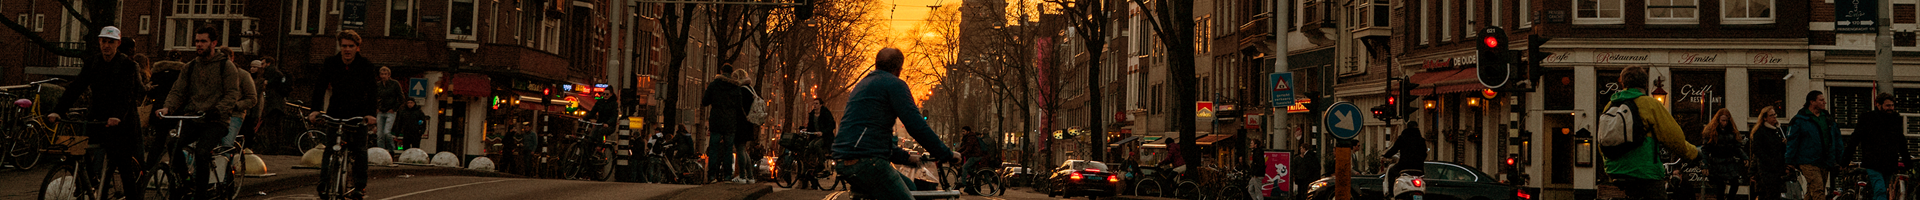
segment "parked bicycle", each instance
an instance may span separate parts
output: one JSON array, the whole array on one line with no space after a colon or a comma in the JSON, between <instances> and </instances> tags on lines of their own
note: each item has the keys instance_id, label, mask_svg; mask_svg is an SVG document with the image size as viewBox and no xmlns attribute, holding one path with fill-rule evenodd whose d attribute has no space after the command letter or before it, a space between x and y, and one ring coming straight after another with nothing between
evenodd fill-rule
<instances>
[{"instance_id":1,"label":"parked bicycle","mask_svg":"<svg viewBox=\"0 0 1920 200\"><path fill-rule=\"evenodd\" d=\"M27 100L23 105L19 100L15 100L17 106L21 106L20 111L16 111L14 115L7 115L6 120L10 120L5 126L4 136L6 142L4 149L0 149L0 154L4 154L5 158L0 160L0 165L11 165L15 168L25 170L34 168L45 155L43 150L54 142L54 135L60 131L60 123L53 123L42 120L39 116L46 116L42 108L51 107L50 100L57 98L60 93L64 91L64 87L57 85L66 81L57 77L44 80L31 82L25 85L5 86L0 86L0 90L6 90Z\"/></svg>"},{"instance_id":2,"label":"parked bicycle","mask_svg":"<svg viewBox=\"0 0 1920 200\"><path fill-rule=\"evenodd\" d=\"M560 158L562 179L602 181L611 180L614 170L613 159L617 148L607 135L598 130L609 128L607 124L591 122L581 119L575 119L580 125L576 133L568 136L569 144Z\"/></svg>"}]
</instances>

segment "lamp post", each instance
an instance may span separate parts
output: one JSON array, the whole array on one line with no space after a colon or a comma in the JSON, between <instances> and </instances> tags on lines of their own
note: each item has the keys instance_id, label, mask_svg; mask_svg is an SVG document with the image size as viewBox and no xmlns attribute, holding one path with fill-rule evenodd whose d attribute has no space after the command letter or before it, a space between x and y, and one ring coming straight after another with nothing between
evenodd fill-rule
<instances>
[{"instance_id":1,"label":"lamp post","mask_svg":"<svg viewBox=\"0 0 1920 200\"><path fill-rule=\"evenodd\" d=\"M1664 91L1664 75L1656 78L1653 84L1654 86L1654 90L1648 94L1654 98L1659 101L1664 105L1668 104L1667 103L1668 92Z\"/></svg>"}]
</instances>

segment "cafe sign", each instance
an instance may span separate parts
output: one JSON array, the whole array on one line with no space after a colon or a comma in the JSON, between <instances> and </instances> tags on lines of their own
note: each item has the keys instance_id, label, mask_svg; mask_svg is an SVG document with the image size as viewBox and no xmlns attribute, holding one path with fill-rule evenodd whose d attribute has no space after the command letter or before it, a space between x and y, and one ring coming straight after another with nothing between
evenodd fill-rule
<instances>
[{"instance_id":1,"label":"cafe sign","mask_svg":"<svg viewBox=\"0 0 1920 200\"><path fill-rule=\"evenodd\" d=\"M1571 50L1573 51L1558 52L1553 56L1543 60L1547 63L1559 63L1574 64L1578 63L1593 64L1656 64L1679 65L1807 65L1806 53L1800 52L1757 50L1708 51L1688 50L1648 51L1596 50Z\"/></svg>"}]
</instances>

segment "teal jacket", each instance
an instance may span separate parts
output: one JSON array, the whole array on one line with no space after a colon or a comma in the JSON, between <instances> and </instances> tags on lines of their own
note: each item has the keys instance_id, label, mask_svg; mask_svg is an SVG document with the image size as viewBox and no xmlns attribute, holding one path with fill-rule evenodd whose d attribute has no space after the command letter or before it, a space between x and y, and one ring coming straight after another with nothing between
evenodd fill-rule
<instances>
[{"instance_id":1,"label":"teal jacket","mask_svg":"<svg viewBox=\"0 0 1920 200\"><path fill-rule=\"evenodd\" d=\"M1658 152L1662 148L1676 156L1692 159L1698 157L1699 149L1695 145L1688 143L1682 130L1669 112L1661 102L1653 98L1645 96L1642 89L1630 88L1613 94L1608 105L1622 101L1632 101L1642 122L1641 127L1651 128L1651 135L1639 140L1641 146L1637 147L1623 155L1617 160L1605 160L1605 172L1609 174L1630 176L1635 178L1653 180L1662 179L1666 172Z\"/></svg>"},{"instance_id":2,"label":"teal jacket","mask_svg":"<svg viewBox=\"0 0 1920 200\"><path fill-rule=\"evenodd\" d=\"M842 132L836 135L831 147L833 159L885 158L896 163L904 161L912 155L898 146L899 137L894 134L895 120L901 123L910 136L923 148L938 158L953 158L953 153L930 127L916 105L908 85L893 74L884 71L876 70L859 81L852 91L852 95L848 100L838 130Z\"/></svg>"},{"instance_id":3,"label":"teal jacket","mask_svg":"<svg viewBox=\"0 0 1920 200\"><path fill-rule=\"evenodd\" d=\"M1833 121L1831 112L1817 117L1808 109L1802 109L1785 128L1787 142L1785 152L1785 164L1796 165L1832 166L1844 159L1839 158L1845 143Z\"/></svg>"}]
</instances>

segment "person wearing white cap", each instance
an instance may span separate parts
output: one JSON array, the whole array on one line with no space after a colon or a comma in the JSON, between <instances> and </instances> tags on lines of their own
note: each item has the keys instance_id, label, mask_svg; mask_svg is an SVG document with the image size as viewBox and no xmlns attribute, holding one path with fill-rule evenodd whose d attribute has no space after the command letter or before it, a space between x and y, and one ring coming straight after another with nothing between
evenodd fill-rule
<instances>
[{"instance_id":1,"label":"person wearing white cap","mask_svg":"<svg viewBox=\"0 0 1920 200\"><path fill-rule=\"evenodd\" d=\"M60 96L54 110L63 111L73 107L74 102L83 94L91 91L92 95L86 121L104 121L104 124L94 124L85 129L91 138L89 143L100 145L99 149L88 149L93 152L103 152L114 169L119 171L120 180L130 180L139 181L140 165L135 158L143 156L143 141L140 135L127 133L137 133L137 122L123 123L123 119L130 120L137 119L138 115L136 107L144 97L145 87L140 81L140 71L137 64L127 56L119 53L121 31L115 27L109 26L103 28L98 36L99 52L98 57L87 57L79 75L67 86L67 90ZM131 183L123 184L125 191L141 191L144 184ZM126 199L143 199L139 192L126 193ZM45 117L57 121L61 116L61 112L53 112Z\"/></svg>"}]
</instances>

